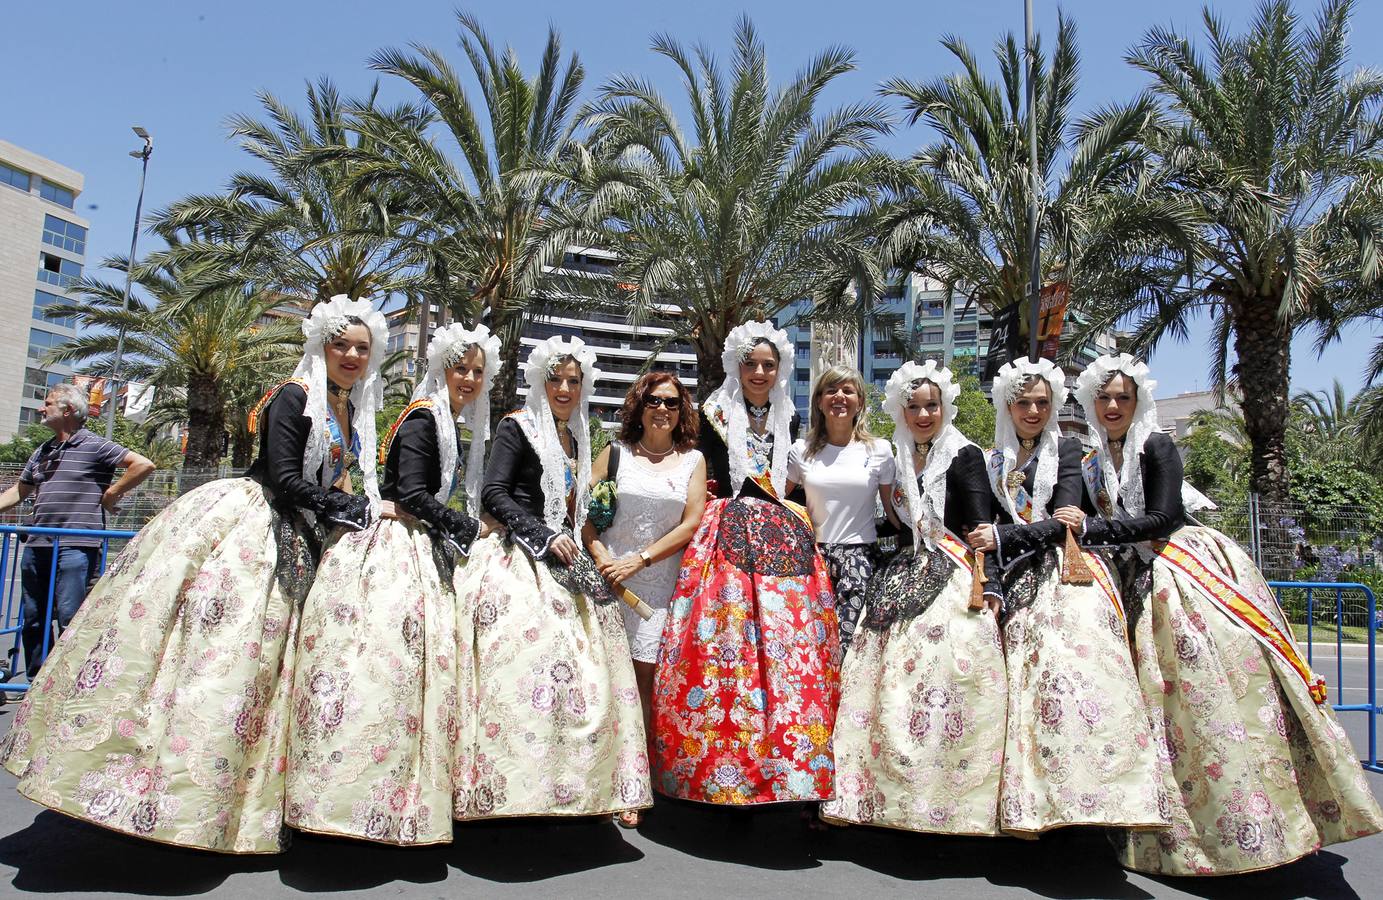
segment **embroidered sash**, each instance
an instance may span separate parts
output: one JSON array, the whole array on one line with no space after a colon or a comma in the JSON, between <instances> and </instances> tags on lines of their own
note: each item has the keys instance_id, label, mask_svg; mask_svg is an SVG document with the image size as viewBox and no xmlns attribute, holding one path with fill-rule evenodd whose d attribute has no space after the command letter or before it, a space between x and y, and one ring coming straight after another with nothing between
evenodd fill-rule
<instances>
[{"instance_id":1,"label":"embroidered sash","mask_svg":"<svg viewBox=\"0 0 1383 900\"><path fill-rule=\"evenodd\" d=\"M1093 582L1112 606L1121 623L1126 624L1126 615L1118 594L1113 576L1105 562L1100 556L1081 550L1082 556L1093 578Z\"/></svg>"},{"instance_id":2,"label":"embroidered sash","mask_svg":"<svg viewBox=\"0 0 1383 900\"><path fill-rule=\"evenodd\" d=\"M971 574L973 568L972 564L973 554L970 547L962 541L949 529L941 528L934 532L933 537L936 544L958 567L967 574Z\"/></svg>"},{"instance_id":3,"label":"embroidered sash","mask_svg":"<svg viewBox=\"0 0 1383 900\"><path fill-rule=\"evenodd\" d=\"M1024 485L1025 478L1021 469L1017 469L1009 476L1005 471L1005 458L1002 450L991 450L988 465L988 472L991 488L996 497L1009 497L1019 518L1025 523L1033 523L1034 517L1033 498Z\"/></svg>"},{"instance_id":4,"label":"embroidered sash","mask_svg":"<svg viewBox=\"0 0 1383 900\"><path fill-rule=\"evenodd\" d=\"M1221 573L1216 566L1210 565L1192 548L1174 539L1160 546L1156 554L1184 574L1207 599L1233 621L1245 628L1266 649L1295 672L1301 679L1315 703L1323 705L1328 697L1325 680L1311 671L1290 634L1283 631L1272 617L1264 612L1246 590Z\"/></svg>"},{"instance_id":5,"label":"embroidered sash","mask_svg":"<svg viewBox=\"0 0 1383 900\"><path fill-rule=\"evenodd\" d=\"M1094 448L1084 456L1082 463L1082 476L1089 494L1104 517L1110 519L1115 518L1115 511L1113 503L1104 483L1104 477L1099 450Z\"/></svg>"}]
</instances>

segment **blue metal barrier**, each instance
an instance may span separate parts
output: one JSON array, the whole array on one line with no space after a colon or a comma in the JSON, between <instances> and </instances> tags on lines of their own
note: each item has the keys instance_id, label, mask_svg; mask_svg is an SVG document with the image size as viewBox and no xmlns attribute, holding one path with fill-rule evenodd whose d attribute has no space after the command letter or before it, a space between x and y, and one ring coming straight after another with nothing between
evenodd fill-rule
<instances>
[{"instance_id":1,"label":"blue metal barrier","mask_svg":"<svg viewBox=\"0 0 1383 900\"><path fill-rule=\"evenodd\" d=\"M63 538L97 538L101 540L97 574L104 572L111 540L129 539L138 532L123 530L90 530L0 525L0 593L4 594L0 606L0 635L13 634L13 642L7 652L0 683L0 692L22 692L28 689L27 682L19 681L24 622L20 570L22 554L21 538L25 536L50 536L53 540L45 610L41 658L45 658L51 649L59 552Z\"/></svg>"},{"instance_id":2,"label":"blue metal barrier","mask_svg":"<svg viewBox=\"0 0 1383 900\"><path fill-rule=\"evenodd\" d=\"M1378 610L1375 595L1369 587L1361 583L1343 582L1302 582L1270 581L1269 586L1274 589L1281 607L1283 590L1304 590L1306 594L1306 651L1308 665L1312 664L1314 651L1315 607L1316 591L1333 592L1335 600L1336 689L1342 701L1344 688L1344 640L1344 592L1362 592L1366 605L1367 627L1366 649L1367 661L1367 695L1365 703L1333 703L1333 708L1338 712L1364 712L1368 714L1368 756L1362 761L1365 769L1378 773L1383 773L1378 756L1377 732L1379 715L1383 713L1377 699L1377 652Z\"/></svg>"}]
</instances>

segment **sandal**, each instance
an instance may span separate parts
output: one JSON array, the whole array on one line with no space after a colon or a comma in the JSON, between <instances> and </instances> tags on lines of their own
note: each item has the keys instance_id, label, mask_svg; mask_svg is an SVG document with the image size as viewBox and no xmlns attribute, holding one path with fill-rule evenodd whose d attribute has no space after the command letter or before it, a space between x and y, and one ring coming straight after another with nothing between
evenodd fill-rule
<instances>
[{"instance_id":1,"label":"sandal","mask_svg":"<svg viewBox=\"0 0 1383 900\"><path fill-rule=\"evenodd\" d=\"M616 824L625 829L636 829L642 824L643 816L643 810L626 810L615 815L614 820Z\"/></svg>"}]
</instances>

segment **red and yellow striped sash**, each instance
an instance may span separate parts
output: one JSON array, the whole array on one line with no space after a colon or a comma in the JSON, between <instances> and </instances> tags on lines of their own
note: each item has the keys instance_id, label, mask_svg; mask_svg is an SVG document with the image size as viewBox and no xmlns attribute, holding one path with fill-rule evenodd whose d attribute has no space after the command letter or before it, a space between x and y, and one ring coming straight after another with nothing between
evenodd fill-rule
<instances>
[{"instance_id":1,"label":"red and yellow striped sash","mask_svg":"<svg viewBox=\"0 0 1383 900\"><path fill-rule=\"evenodd\" d=\"M1113 607L1120 621L1126 624L1126 616L1119 597L1112 574L1102 558L1090 552L1082 551L1082 557L1094 579L1094 583Z\"/></svg>"},{"instance_id":2,"label":"red and yellow striped sash","mask_svg":"<svg viewBox=\"0 0 1383 900\"><path fill-rule=\"evenodd\" d=\"M962 570L969 575L972 571L973 554L970 548L949 530L943 529L935 536L936 545Z\"/></svg>"},{"instance_id":3,"label":"red and yellow striped sash","mask_svg":"<svg viewBox=\"0 0 1383 900\"><path fill-rule=\"evenodd\" d=\"M1325 704L1327 697L1325 679L1312 672L1298 649L1292 636L1281 629L1271 616L1267 615L1242 588L1200 557L1195 551L1173 539L1158 549L1158 555L1188 577L1201 593L1232 620L1246 628L1267 650L1292 669L1301 679L1316 704Z\"/></svg>"}]
</instances>

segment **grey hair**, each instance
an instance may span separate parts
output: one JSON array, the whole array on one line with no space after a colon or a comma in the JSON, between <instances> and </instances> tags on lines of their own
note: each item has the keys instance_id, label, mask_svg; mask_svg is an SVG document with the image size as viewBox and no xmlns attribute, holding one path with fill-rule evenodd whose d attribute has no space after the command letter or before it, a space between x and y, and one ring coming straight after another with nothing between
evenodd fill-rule
<instances>
[{"instance_id":1,"label":"grey hair","mask_svg":"<svg viewBox=\"0 0 1383 900\"><path fill-rule=\"evenodd\" d=\"M68 407L79 423L84 423L88 417L89 409L89 393L72 383L64 382L54 386L48 391L46 396L54 399Z\"/></svg>"}]
</instances>

